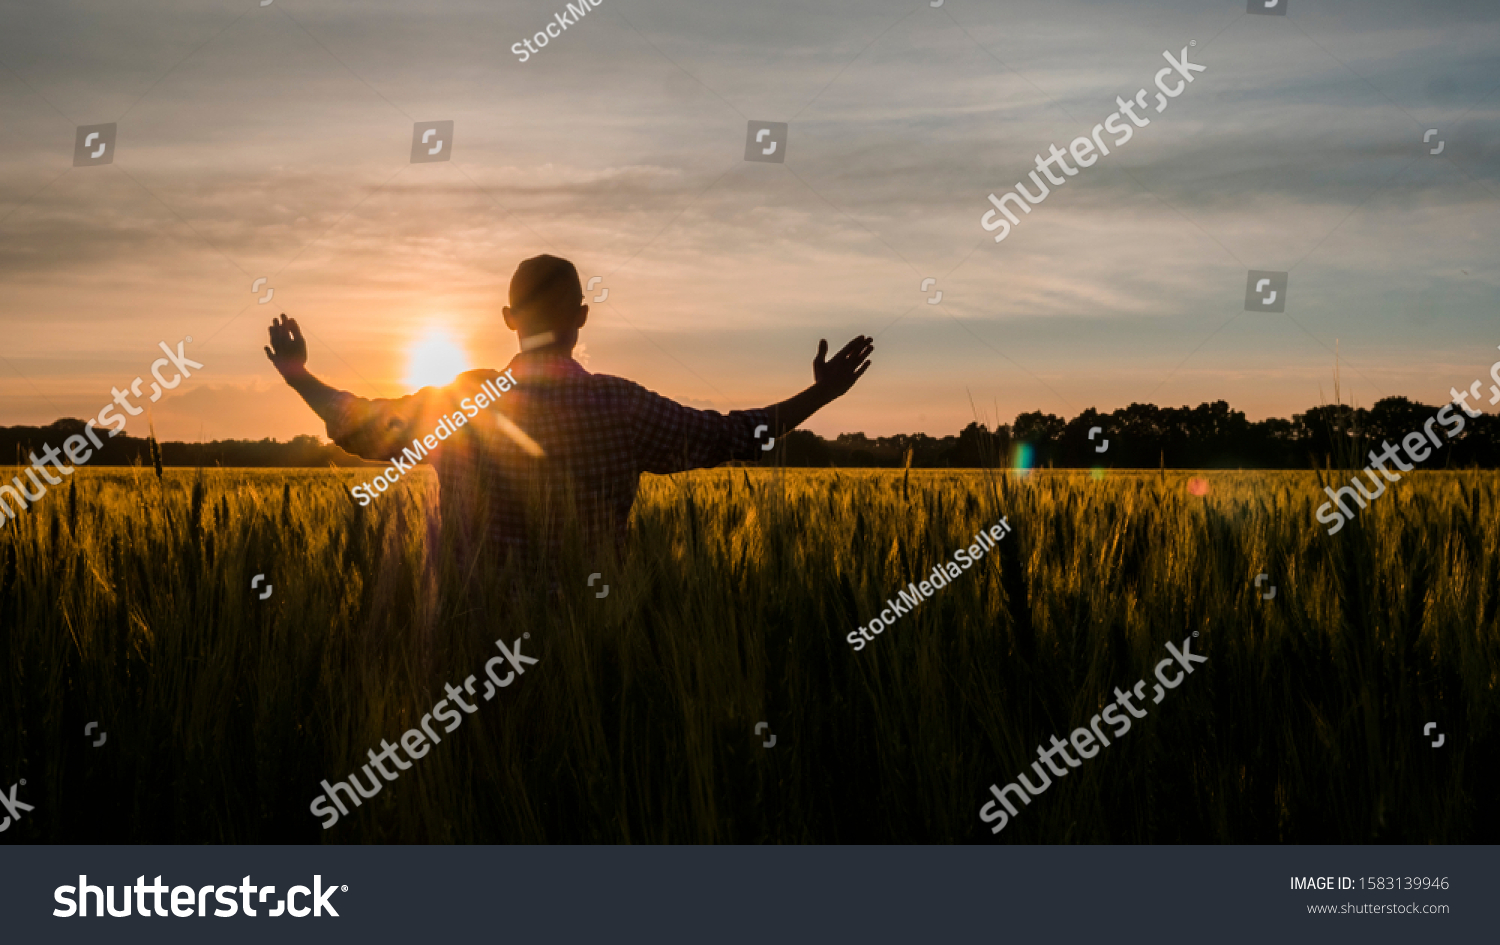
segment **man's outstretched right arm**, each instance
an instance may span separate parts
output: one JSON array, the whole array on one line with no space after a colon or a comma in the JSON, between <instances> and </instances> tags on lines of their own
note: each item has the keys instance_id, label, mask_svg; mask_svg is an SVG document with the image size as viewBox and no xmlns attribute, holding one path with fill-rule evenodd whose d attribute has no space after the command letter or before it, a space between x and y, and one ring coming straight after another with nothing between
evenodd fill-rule
<instances>
[{"instance_id":1,"label":"man's outstretched right arm","mask_svg":"<svg viewBox=\"0 0 1500 945\"><path fill-rule=\"evenodd\" d=\"M266 354L286 381L325 422L329 437L344 450L367 459L385 461L413 438L412 427L424 410L427 398L420 393L395 400L370 400L333 388L314 377L306 368L307 352L305 339L296 321L283 315L279 322L274 318L269 330L271 344L265 348Z\"/></svg>"},{"instance_id":2,"label":"man's outstretched right arm","mask_svg":"<svg viewBox=\"0 0 1500 945\"><path fill-rule=\"evenodd\" d=\"M306 342L295 320L282 315L279 321L274 318L269 328L270 344L263 350L289 386L298 392L313 410L327 423L333 419L334 405L341 392L320 381L309 373L306 367L307 353Z\"/></svg>"}]
</instances>

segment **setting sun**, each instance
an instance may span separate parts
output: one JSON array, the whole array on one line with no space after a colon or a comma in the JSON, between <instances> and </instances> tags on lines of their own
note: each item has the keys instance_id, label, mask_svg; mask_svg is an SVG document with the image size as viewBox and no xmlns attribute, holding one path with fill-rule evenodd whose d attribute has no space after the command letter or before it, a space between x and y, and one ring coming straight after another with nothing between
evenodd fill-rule
<instances>
[{"instance_id":1,"label":"setting sun","mask_svg":"<svg viewBox=\"0 0 1500 945\"><path fill-rule=\"evenodd\" d=\"M463 350L445 330L433 330L426 333L411 349L407 376L403 380L407 386L414 389L430 386L441 386L451 383L457 375L469 369L468 358Z\"/></svg>"}]
</instances>

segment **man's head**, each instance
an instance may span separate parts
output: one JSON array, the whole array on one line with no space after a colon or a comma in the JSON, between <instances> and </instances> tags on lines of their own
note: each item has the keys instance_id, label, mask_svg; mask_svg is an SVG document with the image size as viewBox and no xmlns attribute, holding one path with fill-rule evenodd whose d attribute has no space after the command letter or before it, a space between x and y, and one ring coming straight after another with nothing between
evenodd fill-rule
<instances>
[{"instance_id":1,"label":"man's head","mask_svg":"<svg viewBox=\"0 0 1500 945\"><path fill-rule=\"evenodd\" d=\"M554 335L559 346L570 349L576 341L577 331L586 321L588 306L583 304L583 291L578 273L572 262L550 255L540 255L522 261L513 276L509 291L510 305L502 309L506 324L523 339L549 332Z\"/></svg>"}]
</instances>

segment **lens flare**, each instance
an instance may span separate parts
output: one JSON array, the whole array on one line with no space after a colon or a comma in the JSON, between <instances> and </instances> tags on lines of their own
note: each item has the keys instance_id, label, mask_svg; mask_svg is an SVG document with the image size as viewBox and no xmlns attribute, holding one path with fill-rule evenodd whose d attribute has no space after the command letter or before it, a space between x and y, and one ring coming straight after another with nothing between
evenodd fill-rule
<instances>
[{"instance_id":1,"label":"lens flare","mask_svg":"<svg viewBox=\"0 0 1500 945\"><path fill-rule=\"evenodd\" d=\"M1021 442L1014 448L1012 458L1012 468L1018 475L1025 476L1031 471L1034 460L1034 446L1027 442Z\"/></svg>"}]
</instances>

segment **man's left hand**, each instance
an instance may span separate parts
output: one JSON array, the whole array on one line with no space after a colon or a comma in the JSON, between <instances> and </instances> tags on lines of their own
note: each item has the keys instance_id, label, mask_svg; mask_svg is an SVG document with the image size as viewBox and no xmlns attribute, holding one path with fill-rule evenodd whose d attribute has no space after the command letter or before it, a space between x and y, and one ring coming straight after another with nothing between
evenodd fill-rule
<instances>
[{"instance_id":1,"label":"man's left hand","mask_svg":"<svg viewBox=\"0 0 1500 945\"><path fill-rule=\"evenodd\" d=\"M830 360L824 360L828 347L826 340L820 340L817 356L813 363L815 387L831 401L847 392L864 372L870 367L869 356L873 350L873 339L861 335L853 339Z\"/></svg>"}]
</instances>

